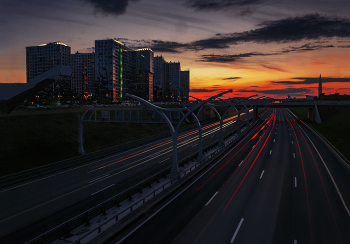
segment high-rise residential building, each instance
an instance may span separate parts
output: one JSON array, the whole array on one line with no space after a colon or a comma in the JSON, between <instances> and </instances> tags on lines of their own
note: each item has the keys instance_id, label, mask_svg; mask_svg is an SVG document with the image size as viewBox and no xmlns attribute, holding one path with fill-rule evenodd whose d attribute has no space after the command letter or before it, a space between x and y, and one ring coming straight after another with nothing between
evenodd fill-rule
<instances>
[{"instance_id":1,"label":"high-rise residential building","mask_svg":"<svg viewBox=\"0 0 350 244\"><path fill-rule=\"evenodd\" d=\"M128 84L128 91L132 94L140 97L148 101L153 102L153 85L154 63L154 56L153 51L149 48L139 49L135 50L135 74L134 78L130 84Z\"/></svg>"},{"instance_id":2,"label":"high-rise residential building","mask_svg":"<svg viewBox=\"0 0 350 244\"><path fill-rule=\"evenodd\" d=\"M166 62L162 56L157 56L155 57L154 58L154 66L153 91L153 95L154 101L165 101L166 95L166 91L170 88L167 86L168 82L166 82Z\"/></svg>"},{"instance_id":3,"label":"high-rise residential building","mask_svg":"<svg viewBox=\"0 0 350 244\"><path fill-rule=\"evenodd\" d=\"M101 100L99 101L107 100L115 102L121 99L123 94L122 91L123 90L122 63L123 62L122 57L123 46L121 42L113 39L109 39L105 40L95 40L95 68L96 96Z\"/></svg>"},{"instance_id":4,"label":"high-rise residential building","mask_svg":"<svg viewBox=\"0 0 350 244\"><path fill-rule=\"evenodd\" d=\"M122 60L121 64L122 70L122 77L121 75L123 85L122 86L120 92L120 96L121 100L125 98L125 94L129 93L133 94L129 88L133 82L136 78L135 70L136 68L136 52L129 48L124 45L122 49Z\"/></svg>"},{"instance_id":5,"label":"high-rise residential building","mask_svg":"<svg viewBox=\"0 0 350 244\"><path fill-rule=\"evenodd\" d=\"M52 42L35 46L26 47L26 62L27 82L41 74L57 66L69 66L70 64L71 47L59 41L57 42Z\"/></svg>"},{"instance_id":6,"label":"high-rise residential building","mask_svg":"<svg viewBox=\"0 0 350 244\"><path fill-rule=\"evenodd\" d=\"M132 50L128 48L119 41L112 39L105 40L95 40L95 71L96 95L101 101L105 99L115 102L117 101L121 101L125 98L125 94L128 93L138 96L149 101L153 101L153 74L154 70L153 57L153 51L149 48L145 48L136 50Z\"/></svg>"},{"instance_id":7,"label":"high-rise residential building","mask_svg":"<svg viewBox=\"0 0 350 244\"><path fill-rule=\"evenodd\" d=\"M59 41L57 42L51 42L46 44L42 44L37 46L32 46L26 47L26 62L27 82L30 83L32 79L33 79L46 72L58 66L70 66L71 47ZM62 101L69 100L71 95L71 78L69 77L57 79L41 92L37 93L38 100L53 100Z\"/></svg>"},{"instance_id":8,"label":"high-rise residential building","mask_svg":"<svg viewBox=\"0 0 350 244\"><path fill-rule=\"evenodd\" d=\"M166 77L169 88L169 90L170 94L168 99L171 101L179 101L180 99L181 80L180 73L181 69L180 64L180 62L169 62L168 64L167 62L166 73Z\"/></svg>"},{"instance_id":9,"label":"high-rise residential building","mask_svg":"<svg viewBox=\"0 0 350 244\"><path fill-rule=\"evenodd\" d=\"M189 99L189 95L190 79L190 71L188 70L186 71L180 71L180 79L181 83L180 90L180 98L182 102L186 101L186 103Z\"/></svg>"},{"instance_id":10,"label":"high-rise residential building","mask_svg":"<svg viewBox=\"0 0 350 244\"><path fill-rule=\"evenodd\" d=\"M77 98L85 99L94 97L95 93L95 53L81 53L77 52L71 55L72 78L71 85L72 94Z\"/></svg>"}]
</instances>

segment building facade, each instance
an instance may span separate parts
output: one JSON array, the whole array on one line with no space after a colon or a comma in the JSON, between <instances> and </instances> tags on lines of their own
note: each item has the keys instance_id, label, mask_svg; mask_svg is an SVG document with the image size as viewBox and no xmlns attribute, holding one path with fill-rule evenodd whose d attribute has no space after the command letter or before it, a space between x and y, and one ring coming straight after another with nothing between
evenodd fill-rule
<instances>
[{"instance_id":1,"label":"building facade","mask_svg":"<svg viewBox=\"0 0 350 244\"><path fill-rule=\"evenodd\" d=\"M72 78L71 85L72 95L76 98L80 99L84 99L93 98L95 94L95 53L81 53L77 52L71 55Z\"/></svg>"},{"instance_id":2,"label":"building facade","mask_svg":"<svg viewBox=\"0 0 350 244\"><path fill-rule=\"evenodd\" d=\"M154 56L153 51L149 48L145 48L141 49L138 49L134 51L135 64L134 77L131 83L127 85L129 93L140 97L148 101L153 102L153 86L154 64Z\"/></svg>"},{"instance_id":3,"label":"building facade","mask_svg":"<svg viewBox=\"0 0 350 244\"><path fill-rule=\"evenodd\" d=\"M189 96L190 78L190 71L188 70L186 71L180 71L180 80L181 84L180 89L180 98L182 102L186 102L189 101Z\"/></svg>"},{"instance_id":4,"label":"building facade","mask_svg":"<svg viewBox=\"0 0 350 244\"><path fill-rule=\"evenodd\" d=\"M41 74L57 66L70 66L70 61L71 47L63 43L58 41L59 42L53 42L36 46L26 47L26 66L27 82Z\"/></svg>"},{"instance_id":5,"label":"building facade","mask_svg":"<svg viewBox=\"0 0 350 244\"><path fill-rule=\"evenodd\" d=\"M130 49L117 40L113 39L95 40L95 53L79 53L71 54L71 48L62 42L53 42L36 46L26 47L27 77L27 82L41 74L57 66L71 66L72 70L72 76L51 85L45 93L51 99L57 97L70 96L74 99L96 99L100 102L119 102L130 99L125 96L128 93L138 96L150 102L157 101L187 101L189 89L189 71L181 71L181 67L179 62L166 62L162 56L154 57L153 51L149 48L145 48L134 50Z\"/></svg>"},{"instance_id":6,"label":"building facade","mask_svg":"<svg viewBox=\"0 0 350 244\"><path fill-rule=\"evenodd\" d=\"M27 83L30 83L31 80L55 67L60 66L70 66L71 56L71 47L59 41L57 42L52 42L35 46L26 47L26 69ZM70 99L71 95L71 78L64 78L60 79L56 79L54 83L50 84L47 88L37 94L36 97L38 101L50 100L53 101L66 101Z\"/></svg>"},{"instance_id":7,"label":"building facade","mask_svg":"<svg viewBox=\"0 0 350 244\"><path fill-rule=\"evenodd\" d=\"M116 40L112 39L105 40L95 40L95 77L96 97L101 101L106 100L111 102L115 102L120 100L122 94L121 92L123 88L122 73L122 53L123 47L122 43Z\"/></svg>"},{"instance_id":8,"label":"building facade","mask_svg":"<svg viewBox=\"0 0 350 244\"><path fill-rule=\"evenodd\" d=\"M166 79L167 85L169 88L169 95L167 99L168 101L172 101L172 102L181 100L180 99L181 79L180 73L181 69L180 62L168 62L166 68Z\"/></svg>"},{"instance_id":9,"label":"building facade","mask_svg":"<svg viewBox=\"0 0 350 244\"><path fill-rule=\"evenodd\" d=\"M170 87L166 87L167 82L166 81L166 62L162 56L157 56L155 57L154 58L154 64L153 93L154 101L160 102L161 101L165 101L166 96L166 92L169 88Z\"/></svg>"}]
</instances>

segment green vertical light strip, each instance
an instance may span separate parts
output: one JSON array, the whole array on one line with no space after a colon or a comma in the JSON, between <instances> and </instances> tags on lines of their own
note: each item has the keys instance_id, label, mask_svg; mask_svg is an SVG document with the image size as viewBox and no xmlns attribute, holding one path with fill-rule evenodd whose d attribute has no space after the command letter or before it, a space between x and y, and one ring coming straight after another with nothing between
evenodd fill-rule
<instances>
[{"instance_id":1,"label":"green vertical light strip","mask_svg":"<svg viewBox=\"0 0 350 244\"><path fill-rule=\"evenodd\" d=\"M123 80L122 73L123 73L122 58L122 50L123 52L122 48L122 44L120 47L120 98L122 98L122 94Z\"/></svg>"}]
</instances>

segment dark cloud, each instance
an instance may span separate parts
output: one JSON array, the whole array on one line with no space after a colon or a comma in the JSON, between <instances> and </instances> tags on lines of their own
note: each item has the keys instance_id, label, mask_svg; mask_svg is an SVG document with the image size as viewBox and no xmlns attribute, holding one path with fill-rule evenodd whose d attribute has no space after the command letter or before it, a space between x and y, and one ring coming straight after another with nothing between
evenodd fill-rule
<instances>
[{"instance_id":1,"label":"dark cloud","mask_svg":"<svg viewBox=\"0 0 350 244\"><path fill-rule=\"evenodd\" d=\"M332 48L335 46L331 45L316 45L311 43L307 43L300 46L289 46L288 48L284 48L280 51L277 51L269 53L253 52L237 54L229 55L216 55L212 54L208 55L202 55L202 59L198 61L207 62L216 62L221 63L234 62L242 58L245 58L257 56L265 56L280 55L293 52L301 52L319 50L326 48ZM272 67L266 65L264 66L263 64L263 67L271 69L275 69L279 71L286 72L288 71L286 71L278 68Z\"/></svg>"},{"instance_id":2,"label":"dark cloud","mask_svg":"<svg viewBox=\"0 0 350 244\"><path fill-rule=\"evenodd\" d=\"M223 78L223 80L237 80L243 78L241 77L230 77L226 78Z\"/></svg>"},{"instance_id":3,"label":"dark cloud","mask_svg":"<svg viewBox=\"0 0 350 244\"><path fill-rule=\"evenodd\" d=\"M219 49L228 48L229 46L244 42L267 43L282 43L324 38L331 38L335 37L344 38L350 37L350 20L345 18L322 16L316 13L317 14L311 14L299 17L289 18L272 21L266 21L259 25L260 28L248 31L224 34L218 33L213 37L196 41L191 43L191 47L198 50L209 49Z\"/></svg>"},{"instance_id":4,"label":"dark cloud","mask_svg":"<svg viewBox=\"0 0 350 244\"><path fill-rule=\"evenodd\" d=\"M241 11L237 14L240 16L245 16L253 14L253 11L250 9L245 10Z\"/></svg>"},{"instance_id":5,"label":"dark cloud","mask_svg":"<svg viewBox=\"0 0 350 244\"><path fill-rule=\"evenodd\" d=\"M145 39L138 40L134 40L126 38L115 38L125 44L129 47L135 49L147 47L151 48L152 50L156 52L169 53L178 53L182 52L179 49L188 47L188 44L185 44L172 41L152 40L143 40Z\"/></svg>"},{"instance_id":6,"label":"dark cloud","mask_svg":"<svg viewBox=\"0 0 350 244\"><path fill-rule=\"evenodd\" d=\"M270 66L271 65L262 64L261 66L265 68L281 72L290 72L286 70L281 68Z\"/></svg>"},{"instance_id":7,"label":"dark cloud","mask_svg":"<svg viewBox=\"0 0 350 244\"><path fill-rule=\"evenodd\" d=\"M350 48L350 45L346 46L336 46L339 48Z\"/></svg>"},{"instance_id":8,"label":"dark cloud","mask_svg":"<svg viewBox=\"0 0 350 244\"><path fill-rule=\"evenodd\" d=\"M224 90L222 89L214 89L200 88L196 88L194 89L190 89L190 92L210 92Z\"/></svg>"},{"instance_id":9,"label":"dark cloud","mask_svg":"<svg viewBox=\"0 0 350 244\"><path fill-rule=\"evenodd\" d=\"M241 7L242 7L261 4L266 2L266 0L188 0L185 4L187 7L192 8L198 11L208 11L227 10L228 8ZM248 11L250 10L245 10Z\"/></svg>"},{"instance_id":10,"label":"dark cloud","mask_svg":"<svg viewBox=\"0 0 350 244\"><path fill-rule=\"evenodd\" d=\"M267 53L253 52L234 55L224 55L220 56L214 55L203 55L203 62L231 62L243 57L275 55L279 55L292 52L319 50L325 48L331 48L335 46L331 45L320 45L326 42L320 38L331 38L335 37L342 38L350 38L350 20L345 18L337 17L322 16L318 14L311 14L303 16L264 22L258 25L259 28L249 31L223 34L219 33L210 38L203 39L188 43L183 43L171 41L153 40L126 40L134 45L141 46L149 46L154 50L160 52L167 52L176 53L181 52L181 49L203 50L208 49L224 49L237 44L246 42L265 43L283 43L294 42L304 40L315 40L314 43L303 44L302 46L292 46L273 53Z\"/></svg>"},{"instance_id":11,"label":"dark cloud","mask_svg":"<svg viewBox=\"0 0 350 244\"><path fill-rule=\"evenodd\" d=\"M283 48L282 51L276 52L276 54L285 53L296 52L309 51L320 50L326 48L332 48L335 46L331 45L316 45L309 43L299 46L296 47L290 46L287 48ZM314 43L319 43L317 42L316 42Z\"/></svg>"},{"instance_id":12,"label":"dark cloud","mask_svg":"<svg viewBox=\"0 0 350 244\"><path fill-rule=\"evenodd\" d=\"M251 57L256 56L264 56L275 55L277 54L273 54L254 52L251 52L247 53L238 54L230 55L216 55L212 54L208 55L202 55L202 57L203 59L199 61L206 62L215 62L222 63L233 62L241 58Z\"/></svg>"},{"instance_id":13,"label":"dark cloud","mask_svg":"<svg viewBox=\"0 0 350 244\"><path fill-rule=\"evenodd\" d=\"M129 2L137 2L141 0L80 0L90 5L94 8L95 12L107 15L112 15L117 16L125 14L127 8L129 4Z\"/></svg>"},{"instance_id":14,"label":"dark cloud","mask_svg":"<svg viewBox=\"0 0 350 244\"><path fill-rule=\"evenodd\" d=\"M291 78L291 80L281 81L271 81L271 83L278 84L292 85L301 84L318 84L319 82L319 77L293 77L295 78ZM344 82L350 82L350 78L334 78L322 77L322 83Z\"/></svg>"},{"instance_id":15,"label":"dark cloud","mask_svg":"<svg viewBox=\"0 0 350 244\"><path fill-rule=\"evenodd\" d=\"M176 53L180 52L178 49L187 47L189 45L176 42L165 41L157 40L153 40L149 43L151 44L150 46L153 51L158 52L167 52Z\"/></svg>"},{"instance_id":16,"label":"dark cloud","mask_svg":"<svg viewBox=\"0 0 350 244\"><path fill-rule=\"evenodd\" d=\"M260 86L249 86L251 87L255 87L256 88Z\"/></svg>"},{"instance_id":17,"label":"dark cloud","mask_svg":"<svg viewBox=\"0 0 350 244\"><path fill-rule=\"evenodd\" d=\"M274 95L302 95L308 93L313 93L313 90L306 88L287 88L283 89L275 89L267 90L245 89L237 90L240 92L250 92L267 94Z\"/></svg>"}]
</instances>

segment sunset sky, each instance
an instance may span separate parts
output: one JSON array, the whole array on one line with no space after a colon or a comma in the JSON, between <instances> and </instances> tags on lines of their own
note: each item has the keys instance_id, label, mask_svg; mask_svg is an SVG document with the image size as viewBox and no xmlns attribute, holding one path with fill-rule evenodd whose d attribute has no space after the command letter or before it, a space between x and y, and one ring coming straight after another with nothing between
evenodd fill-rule
<instances>
[{"instance_id":1,"label":"sunset sky","mask_svg":"<svg viewBox=\"0 0 350 244\"><path fill-rule=\"evenodd\" d=\"M191 95L200 98L215 94L225 89L233 89L234 92L226 96L247 96L256 94L279 98L290 96L303 97L307 95L317 95L318 79L321 73L323 78L323 90L326 94L338 92L342 94L350 94L350 0L344 0L62 0L58 1L44 0L0 0L0 83L26 82L25 47L56 41L62 41L71 47L72 52L93 52L94 40L99 39L115 38L132 48L151 47L155 55L162 55L166 61L180 61L182 70L190 69Z\"/></svg>"}]
</instances>

